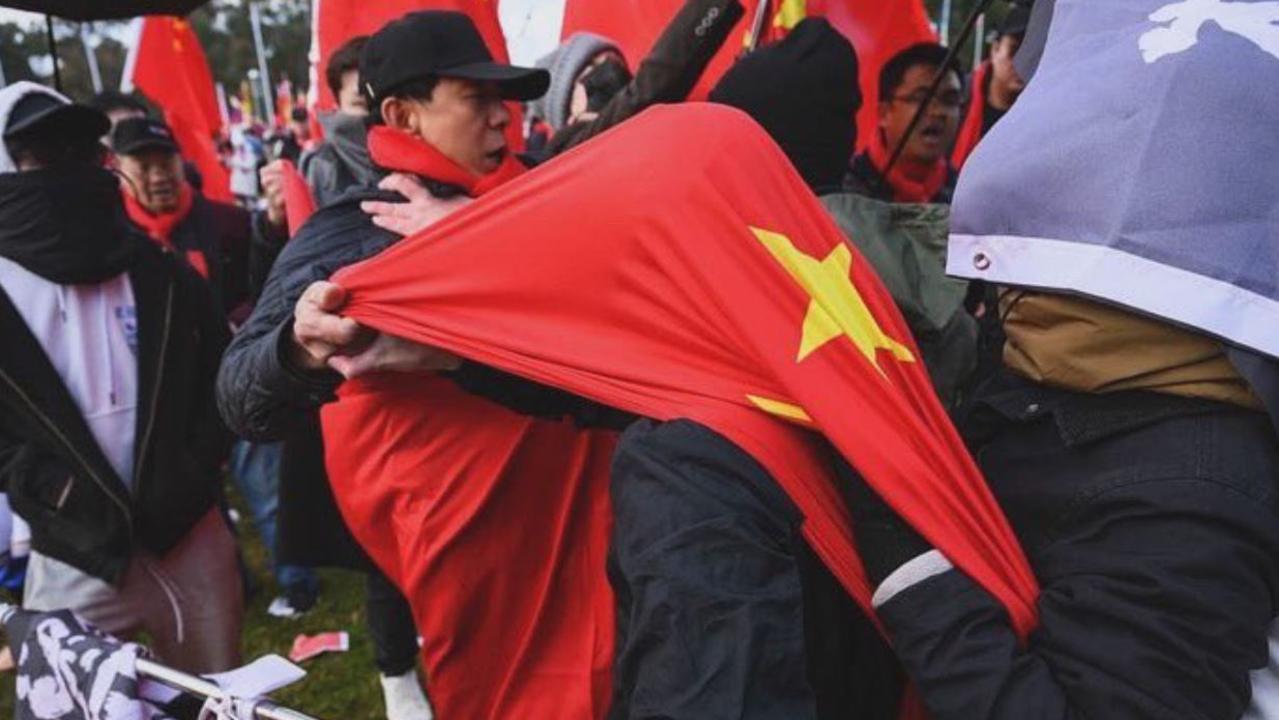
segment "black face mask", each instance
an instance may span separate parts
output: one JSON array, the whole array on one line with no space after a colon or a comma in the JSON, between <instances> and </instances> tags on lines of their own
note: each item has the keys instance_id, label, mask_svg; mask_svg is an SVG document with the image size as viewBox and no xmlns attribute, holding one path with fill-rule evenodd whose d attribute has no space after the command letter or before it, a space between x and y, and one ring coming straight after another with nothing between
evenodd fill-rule
<instances>
[{"instance_id":1,"label":"black face mask","mask_svg":"<svg viewBox=\"0 0 1279 720\"><path fill-rule=\"evenodd\" d=\"M129 228L124 212L117 178L101 167L77 165L22 172L0 174L0 255L57 284L95 284L114 277L128 268L139 245L138 237Z\"/></svg>"}]
</instances>

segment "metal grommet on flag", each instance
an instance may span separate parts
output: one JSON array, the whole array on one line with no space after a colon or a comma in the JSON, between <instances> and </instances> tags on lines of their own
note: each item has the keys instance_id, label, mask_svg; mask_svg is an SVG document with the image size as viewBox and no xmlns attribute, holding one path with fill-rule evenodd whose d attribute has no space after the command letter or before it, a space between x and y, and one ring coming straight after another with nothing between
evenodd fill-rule
<instances>
[{"instance_id":1,"label":"metal grommet on flag","mask_svg":"<svg viewBox=\"0 0 1279 720\"><path fill-rule=\"evenodd\" d=\"M992 262L989 256L983 252L979 252L973 256L973 266L979 271L985 271L989 269L992 263Z\"/></svg>"}]
</instances>

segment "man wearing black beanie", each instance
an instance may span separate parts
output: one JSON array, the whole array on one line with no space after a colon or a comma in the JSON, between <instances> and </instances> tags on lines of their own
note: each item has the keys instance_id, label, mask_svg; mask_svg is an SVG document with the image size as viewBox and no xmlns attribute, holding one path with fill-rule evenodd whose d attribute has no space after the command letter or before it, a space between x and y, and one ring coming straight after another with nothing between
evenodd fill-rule
<instances>
[{"instance_id":1,"label":"man wearing black beanie","mask_svg":"<svg viewBox=\"0 0 1279 720\"><path fill-rule=\"evenodd\" d=\"M772 136L860 253L871 263L901 309L921 349L932 381L945 405L954 408L976 365L977 322L963 309L964 284L944 277L944 259L934 250L944 247L948 217L944 208L895 206L840 189L842 180L857 140L856 115L862 104L856 52L847 39L821 18L809 18L798 24L782 42L760 49L737 62L712 90L709 100L744 110Z\"/></svg>"}]
</instances>

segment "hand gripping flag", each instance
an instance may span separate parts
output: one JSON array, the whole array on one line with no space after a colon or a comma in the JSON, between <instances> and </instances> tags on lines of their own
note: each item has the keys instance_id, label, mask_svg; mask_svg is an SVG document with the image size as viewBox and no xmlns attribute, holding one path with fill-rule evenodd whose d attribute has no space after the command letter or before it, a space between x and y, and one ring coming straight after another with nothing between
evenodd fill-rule
<instances>
[{"instance_id":1,"label":"hand gripping flag","mask_svg":"<svg viewBox=\"0 0 1279 720\"><path fill-rule=\"evenodd\" d=\"M1013 107L970 156L961 175L953 204L948 273L995 283L1079 293L1192 327L1273 358L1279 357L1279 187L1279 138L1272 123L1279 111L1279 3L1223 0L1124 0L1107 4L1104 11L1083 0L1057 0L1043 54L1033 79Z\"/></svg>"},{"instance_id":2,"label":"hand gripping flag","mask_svg":"<svg viewBox=\"0 0 1279 720\"><path fill-rule=\"evenodd\" d=\"M906 324L865 261L852 248L772 140L745 115L720 105L659 106L486 196L427 231L335 276L351 293L348 315L382 331L451 350L471 359L658 420L689 418L717 430L759 460L804 513L804 536L849 592L868 609L871 593L852 539L849 521L817 440L823 434L894 508L952 561L1001 600L1023 636L1033 625L1036 584L1016 540L933 392ZM325 411L326 438L345 447L329 454L344 468L358 468L367 484L432 483L431 464L391 460L396 451L413 454L401 431L378 424L376 403L357 421L340 422L345 399ZM530 536L470 534L476 559L495 574ZM521 514L557 514L566 492L555 473L520 477L542 493ZM554 610L537 619L545 637L575 638L600 632ZM554 582L592 588L603 578L602 563L573 568L595 578L560 573ZM523 599L511 595L476 595L474 602L521 607ZM392 512L351 517L354 524L399 522ZM398 423L411 423L435 407L419 399ZM485 490L491 497L528 490L494 482ZM507 683L507 679L473 674L475 683ZM462 643L471 624L455 618L463 629L452 642ZM578 542L568 535L555 539L556 548ZM457 443L470 443L465 431L456 431ZM358 429L368 442L351 444Z\"/></svg>"}]
</instances>

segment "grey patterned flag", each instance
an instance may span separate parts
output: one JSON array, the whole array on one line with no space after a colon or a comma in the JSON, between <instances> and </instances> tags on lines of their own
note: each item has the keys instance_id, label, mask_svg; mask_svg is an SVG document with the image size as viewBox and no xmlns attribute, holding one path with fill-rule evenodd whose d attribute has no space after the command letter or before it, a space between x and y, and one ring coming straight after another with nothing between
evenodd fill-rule
<instances>
[{"instance_id":1,"label":"grey patterned flag","mask_svg":"<svg viewBox=\"0 0 1279 720\"><path fill-rule=\"evenodd\" d=\"M139 645L123 642L94 630L69 611L35 613L18 610L5 618L7 633L16 649L17 671L15 720L169 720L168 716L141 697L141 687L135 665L144 651Z\"/></svg>"},{"instance_id":2,"label":"grey patterned flag","mask_svg":"<svg viewBox=\"0 0 1279 720\"><path fill-rule=\"evenodd\" d=\"M1057 0L1044 52L1034 78L1011 111L979 145L964 167L954 199L948 265L951 275L1091 296L1192 327L1272 357L1279 357L1279 83L1279 0Z\"/></svg>"}]
</instances>

